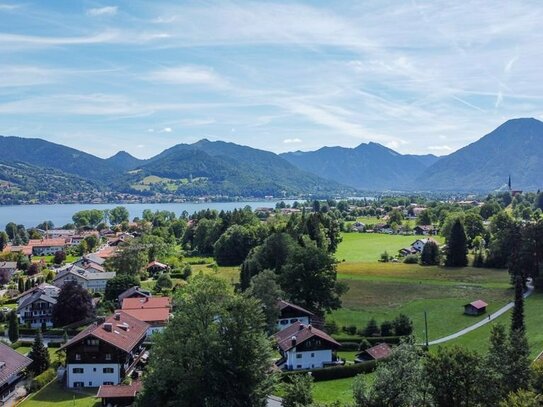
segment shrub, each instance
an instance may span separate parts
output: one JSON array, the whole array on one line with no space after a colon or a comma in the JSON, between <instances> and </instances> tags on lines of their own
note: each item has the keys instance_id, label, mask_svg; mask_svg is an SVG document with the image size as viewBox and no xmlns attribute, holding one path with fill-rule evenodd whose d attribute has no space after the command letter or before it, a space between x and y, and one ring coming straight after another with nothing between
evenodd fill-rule
<instances>
[{"instance_id":1,"label":"shrub","mask_svg":"<svg viewBox=\"0 0 543 407\"><path fill-rule=\"evenodd\" d=\"M333 367L314 369L310 370L315 382L332 380L353 377L359 374L365 373L369 373L375 370L377 363L375 360L362 363ZM292 375L303 374L307 374L307 370L302 372L284 372L282 375L284 380L285 379Z\"/></svg>"},{"instance_id":2,"label":"shrub","mask_svg":"<svg viewBox=\"0 0 543 407\"><path fill-rule=\"evenodd\" d=\"M391 260L391 256L389 255L387 251L384 251L380 256L380 260L378 261L385 262L389 262Z\"/></svg>"},{"instance_id":3,"label":"shrub","mask_svg":"<svg viewBox=\"0 0 543 407\"><path fill-rule=\"evenodd\" d=\"M349 334L351 335L355 335L357 332L357 327L353 325L348 326L344 327L344 331Z\"/></svg>"},{"instance_id":4,"label":"shrub","mask_svg":"<svg viewBox=\"0 0 543 407\"><path fill-rule=\"evenodd\" d=\"M39 390L56 378L56 373L54 369L50 368L45 371L39 375L34 378L31 383L29 388L30 392L35 392Z\"/></svg>"},{"instance_id":5,"label":"shrub","mask_svg":"<svg viewBox=\"0 0 543 407\"><path fill-rule=\"evenodd\" d=\"M367 340L369 339L363 338L359 344L358 349L359 351L363 351L372 347L372 344Z\"/></svg>"},{"instance_id":6,"label":"shrub","mask_svg":"<svg viewBox=\"0 0 543 407\"><path fill-rule=\"evenodd\" d=\"M367 337L375 336L379 334L379 328L375 319L373 317L367 324L363 331L363 335Z\"/></svg>"},{"instance_id":7,"label":"shrub","mask_svg":"<svg viewBox=\"0 0 543 407\"><path fill-rule=\"evenodd\" d=\"M413 324L409 317L404 314L400 314L393 322L394 330L396 336L407 336L412 334L413 330Z\"/></svg>"},{"instance_id":8,"label":"shrub","mask_svg":"<svg viewBox=\"0 0 543 407\"><path fill-rule=\"evenodd\" d=\"M390 321L384 321L383 323L382 321L380 328L381 332L381 336L385 337L394 335L393 334L393 329L394 331L393 323Z\"/></svg>"},{"instance_id":9,"label":"shrub","mask_svg":"<svg viewBox=\"0 0 543 407\"><path fill-rule=\"evenodd\" d=\"M410 254L405 257L403 261L406 264L418 264L418 257L419 256Z\"/></svg>"},{"instance_id":10,"label":"shrub","mask_svg":"<svg viewBox=\"0 0 543 407\"><path fill-rule=\"evenodd\" d=\"M331 335L334 334L336 334L339 330L337 323L333 320L329 321L327 321L324 326L324 331Z\"/></svg>"}]
</instances>

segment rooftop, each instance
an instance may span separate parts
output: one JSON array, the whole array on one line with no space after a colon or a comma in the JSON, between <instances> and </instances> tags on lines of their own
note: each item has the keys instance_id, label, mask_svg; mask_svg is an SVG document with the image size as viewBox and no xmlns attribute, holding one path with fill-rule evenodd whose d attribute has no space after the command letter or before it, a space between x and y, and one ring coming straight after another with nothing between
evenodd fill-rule
<instances>
[{"instance_id":1,"label":"rooftop","mask_svg":"<svg viewBox=\"0 0 543 407\"><path fill-rule=\"evenodd\" d=\"M171 301L169 297L146 297L142 298L124 298L122 304L122 310L139 309L158 309L163 308L169 310Z\"/></svg>"},{"instance_id":2,"label":"rooftop","mask_svg":"<svg viewBox=\"0 0 543 407\"><path fill-rule=\"evenodd\" d=\"M341 346L341 345L326 333L309 325L307 325L297 322L274 335L280 350L287 351L313 337L317 337L329 343L330 347L337 348Z\"/></svg>"},{"instance_id":3,"label":"rooftop","mask_svg":"<svg viewBox=\"0 0 543 407\"><path fill-rule=\"evenodd\" d=\"M17 352L10 347L1 342L0 343L0 387L8 381L11 376L17 374L32 363L32 360L25 356Z\"/></svg>"}]
</instances>

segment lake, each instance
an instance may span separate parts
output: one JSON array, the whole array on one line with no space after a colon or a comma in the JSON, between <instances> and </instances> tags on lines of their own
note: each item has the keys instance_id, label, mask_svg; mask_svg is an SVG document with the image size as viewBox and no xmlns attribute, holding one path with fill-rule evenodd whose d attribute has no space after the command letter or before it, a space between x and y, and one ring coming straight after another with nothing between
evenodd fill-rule
<instances>
[{"instance_id":1,"label":"lake","mask_svg":"<svg viewBox=\"0 0 543 407\"><path fill-rule=\"evenodd\" d=\"M111 209L118 206L123 206L127 208L130 214L130 219L137 217L141 217L144 210L149 209L153 211L164 210L173 212L179 215L185 210L190 214L204 209L229 210L242 208L248 205L254 209L258 207L265 207L272 208L280 201L270 200L264 201L217 202L191 203L176 203L108 204L64 204L42 205L32 205L0 206L0 230L4 230L6 224L10 222L23 225L26 227L34 227L44 221L49 220L53 222L56 228L72 222L72 215L79 211L89 209ZM284 200L287 204L295 201Z\"/></svg>"}]
</instances>

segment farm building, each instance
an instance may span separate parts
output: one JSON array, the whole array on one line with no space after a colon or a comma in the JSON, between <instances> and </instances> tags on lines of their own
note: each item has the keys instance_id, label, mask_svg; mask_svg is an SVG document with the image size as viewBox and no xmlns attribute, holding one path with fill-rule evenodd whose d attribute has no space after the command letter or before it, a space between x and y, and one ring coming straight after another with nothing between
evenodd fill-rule
<instances>
[{"instance_id":1,"label":"farm building","mask_svg":"<svg viewBox=\"0 0 543 407\"><path fill-rule=\"evenodd\" d=\"M486 308L488 304L481 300L477 300L473 302L465 305L464 306L464 314L469 315L475 315L475 316L483 314L486 312Z\"/></svg>"},{"instance_id":2,"label":"farm building","mask_svg":"<svg viewBox=\"0 0 543 407\"><path fill-rule=\"evenodd\" d=\"M357 354L355 359L355 363L360 363L373 360L379 360L384 359L390 356L392 352L392 348L386 343L381 343L376 345Z\"/></svg>"}]
</instances>

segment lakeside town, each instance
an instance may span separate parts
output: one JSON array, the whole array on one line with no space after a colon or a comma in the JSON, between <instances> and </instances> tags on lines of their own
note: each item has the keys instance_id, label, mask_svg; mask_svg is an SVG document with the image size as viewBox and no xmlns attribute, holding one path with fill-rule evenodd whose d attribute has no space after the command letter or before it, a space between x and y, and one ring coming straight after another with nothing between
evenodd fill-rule
<instances>
[{"instance_id":1,"label":"lakeside town","mask_svg":"<svg viewBox=\"0 0 543 407\"><path fill-rule=\"evenodd\" d=\"M0 234L0 259L2 355L1 398L6 405L32 406L44 402L70 403L77 399L77 405L157 405L171 398L169 386L186 376L188 381L181 393L199 405L196 382L215 383L220 394L230 390L232 400L247 398L249 405L387 405L387 386L402 386L403 397L417 399L423 385L415 375L428 371L437 377L426 390L434 398L454 384L437 382L438 377L467 374L466 369L487 369L484 352L508 352L515 358L496 367L506 378L512 368L520 375L507 391L494 396L492 403L500 402L499 397L524 397L526 391L535 397L540 365L539 293L543 194L510 191L476 199L436 201L420 196L375 199L278 203L275 208L235 209L231 211L203 210L183 217L167 211L145 211L133 220L122 205L108 211L86 210L75 213L71 223L58 228L48 220L29 229L9 222ZM476 393L464 396L483 405L483 396ZM456 383L455 391L461 392L470 383ZM506 338L511 320L511 342Z\"/></svg>"}]
</instances>

